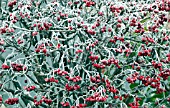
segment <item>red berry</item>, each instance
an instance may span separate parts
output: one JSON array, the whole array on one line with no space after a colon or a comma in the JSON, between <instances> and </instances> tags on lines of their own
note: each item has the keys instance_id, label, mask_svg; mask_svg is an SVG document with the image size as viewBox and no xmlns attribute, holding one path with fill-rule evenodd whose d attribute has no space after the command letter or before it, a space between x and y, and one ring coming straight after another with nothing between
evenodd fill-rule
<instances>
[{"instance_id":1,"label":"red berry","mask_svg":"<svg viewBox=\"0 0 170 108\"><path fill-rule=\"evenodd\" d=\"M2 69L9 69L11 67L7 65L5 65L7 64L2 64Z\"/></svg>"}]
</instances>

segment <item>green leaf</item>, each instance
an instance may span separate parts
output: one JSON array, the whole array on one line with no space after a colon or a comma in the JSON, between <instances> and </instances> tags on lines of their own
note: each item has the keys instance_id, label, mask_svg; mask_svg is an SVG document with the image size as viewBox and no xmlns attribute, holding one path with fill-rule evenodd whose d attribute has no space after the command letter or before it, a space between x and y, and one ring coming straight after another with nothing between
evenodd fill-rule
<instances>
[{"instance_id":1,"label":"green leaf","mask_svg":"<svg viewBox=\"0 0 170 108\"><path fill-rule=\"evenodd\" d=\"M139 85L138 83L132 83L134 84L130 84L130 88L133 89Z\"/></svg>"},{"instance_id":2,"label":"green leaf","mask_svg":"<svg viewBox=\"0 0 170 108\"><path fill-rule=\"evenodd\" d=\"M147 31L148 31L147 27L145 25L144 30Z\"/></svg>"},{"instance_id":3,"label":"green leaf","mask_svg":"<svg viewBox=\"0 0 170 108\"><path fill-rule=\"evenodd\" d=\"M18 83L20 82L14 81L13 80L14 86L17 88L15 89L19 88L21 90L22 89L20 84Z\"/></svg>"},{"instance_id":4,"label":"green leaf","mask_svg":"<svg viewBox=\"0 0 170 108\"><path fill-rule=\"evenodd\" d=\"M139 22L144 23L150 19L150 17L148 17L144 19Z\"/></svg>"},{"instance_id":5,"label":"green leaf","mask_svg":"<svg viewBox=\"0 0 170 108\"><path fill-rule=\"evenodd\" d=\"M4 64L5 59L4 56L3 58L1 54L0 56L0 62L1 60Z\"/></svg>"},{"instance_id":6,"label":"green leaf","mask_svg":"<svg viewBox=\"0 0 170 108\"><path fill-rule=\"evenodd\" d=\"M95 102L87 102L87 107L89 107L95 104Z\"/></svg>"},{"instance_id":7,"label":"green leaf","mask_svg":"<svg viewBox=\"0 0 170 108\"><path fill-rule=\"evenodd\" d=\"M137 52L134 52L130 53L129 57L131 57L129 58L133 57L137 55Z\"/></svg>"}]
</instances>

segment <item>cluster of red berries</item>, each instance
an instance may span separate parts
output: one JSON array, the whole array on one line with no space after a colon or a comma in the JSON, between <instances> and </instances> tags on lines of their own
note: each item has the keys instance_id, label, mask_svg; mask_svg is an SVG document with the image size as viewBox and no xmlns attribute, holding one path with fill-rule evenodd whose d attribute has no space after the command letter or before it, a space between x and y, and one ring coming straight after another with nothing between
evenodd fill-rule
<instances>
[{"instance_id":1,"label":"cluster of red berries","mask_svg":"<svg viewBox=\"0 0 170 108\"><path fill-rule=\"evenodd\" d=\"M158 32L158 28L157 30L158 26L155 25L151 27L150 25L148 28L149 31L157 33ZM164 23L162 21L158 23Z\"/></svg>"},{"instance_id":2,"label":"cluster of red berries","mask_svg":"<svg viewBox=\"0 0 170 108\"><path fill-rule=\"evenodd\" d=\"M136 33L140 33L143 34L145 32L144 28L143 28L141 23L139 21L136 26L137 26L137 30L136 28L134 32ZM132 24L133 24L133 23L132 22Z\"/></svg>"},{"instance_id":3,"label":"cluster of red berries","mask_svg":"<svg viewBox=\"0 0 170 108\"><path fill-rule=\"evenodd\" d=\"M6 64L2 64L1 68L2 66L2 69L9 69L11 67Z\"/></svg>"},{"instance_id":4,"label":"cluster of red berries","mask_svg":"<svg viewBox=\"0 0 170 108\"><path fill-rule=\"evenodd\" d=\"M162 0L162 4L161 2L158 6L159 11L170 11L170 1L168 0Z\"/></svg>"},{"instance_id":5,"label":"cluster of red berries","mask_svg":"<svg viewBox=\"0 0 170 108\"><path fill-rule=\"evenodd\" d=\"M6 28L0 28L0 34L6 33Z\"/></svg>"},{"instance_id":6,"label":"cluster of red berries","mask_svg":"<svg viewBox=\"0 0 170 108\"><path fill-rule=\"evenodd\" d=\"M14 71L18 71L19 72L24 70L24 71L28 68L22 64L12 63L11 65Z\"/></svg>"},{"instance_id":7,"label":"cluster of red berries","mask_svg":"<svg viewBox=\"0 0 170 108\"><path fill-rule=\"evenodd\" d=\"M124 52L125 53L127 57L132 53L132 49L130 48L126 48ZM121 51L123 50L119 50ZM122 52L118 52L120 53Z\"/></svg>"},{"instance_id":8,"label":"cluster of red berries","mask_svg":"<svg viewBox=\"0 0 170 108\"><path fill-rule=\"evenodd\" d=\"M65 88L67 91L71 91L80 89L80 86L76 84L73 86L72 86L67 83L65 86Z\"/></svg>"},{"instance_id":9,"label":"cluster of red berries","mask_svg":"<svg viewBox=\"0 0 170 108\"><path fill-rule=\"evenodd\" d=\"M53 24L49 23L44 22L43 24L39 23L38 24L34 24L33 27L38 27L38 30L41 30L39 31L44 30L49 30L49 28L53 26L51 25ZM36 36L34 35L38 33L36 33L32 36Z\"/></svg>"},{"instance_id":10,"label":"cluster of red berries","mask_svg":"<svg viewBox=\"0 0 170 108\"><path fill-rule=\"evenodd\" d=\"M89 86L88 89L91 90L96 90L98 88L96 87L97 85L96 86L92 85L93 86Z\"/></svg>"},{"instance_id":11,"label":"cluster of red berries","mask_svg":"<svg viewBox=\"0 0 170 108\"><path fill-rule=\"evenodd\" d=\"M96 75L96 77L94 77L90 76L90 81L94 83L97 83L101 82L100 77L100 75Z\"/></svg>"},{"instance_id":12,"label":"cluster of red berries","mask_svg":"<svg viewBox=\"0 0 170 108\"><path fill-rule=\"evenodd\" d=\"M122 96L115 95L114 98L115 99L119 99L121 101L123 99Z\"/></svg>"},{"instance_id":13,"label":"cluster of red berries","mask_svg":"<svg viewBox=\"0 0 170 108\"><path fill-rule=\"evenodd\" d=\"M93 24L95 25L92 25L92 29L96 29L95 28L100 26L100 20L96 20L98 21ZM105 27L105 26L104 25L104 27Z\"/></svg>"},{"instance_id":14,"label":"cluster of red berries","mask_svg":"<svg viewBox=\"0 0 170 108\"><path fill-rule=\"evenodd\" d=\"M88 105L86 104L79 104L75 106L71 106L70 108L84 108Z\"/></svg>"},{"instance_id":15,"label":"cluster of red berries","mask_svg":"<svg viewBox=\"0 0 170 108\"><path fill-rule=\"evenodd\" d=\"M92 62L96 60L98 60L99 56L97 55L93 55L89 56L89 58Z\"/></svg>"},{"instance_id":16,"label":"cluster of red berries","mask_svg":"<svg viewBox=\"0 0 170 108\"><path fill-rule=\"evenodd\" d=\"M164 36L162 40L164 41L168 41L170 38L169 36Z\"/></svg>"},{"instance_id":17,"label":"cluster of red berries","mask_svg":"<svg viewBox=\"0 0 170 108\"><path fill-rule=\"evenodd\" d=\"M84 0L82 1L87 4L84 5L87 7L95 6L96 3L94 1L88 0Z\"/></svg>"},{"instance_id":18,"label":"cluster of red berries","mask_svg":"<svg viewBox=\"0 0 170 108\"><path fill-rule=\"evenodd\" d=\"M122 27L121 26L122 20L120 18L116 21L118 22L116 26L118 28Z\"/></svg>"},{"instance_id":19,"label":"cluster of red berries","mask_svg":"<svg viewBox=\"0 0 170 108\"><path fill-rule=\"evenodd\" d=\"M138 52L138 56L151 56L151 51L153 51L149 49L145 49L143 50Z\"/></svg>"},{"instance_id":20,"label":"cluster of red berries","mask_svg":"<svg viewBox=\"0 0 170 108\"><path fill-rule=\"evenodd\" d=\"M169 63L170 62L170 58L169 57L166 59L161 59L160 62L167 63Z\"/></svg>"},{"instance_id":21,"label":"cluster of red berries","mask_svg":"<svg viewBox=\"0 0 170 108\"><path fill-rule=\"evenodd\" d=\"M34 104L37 106L41 105L43 102L49 105L53 102L52 101L51 99L47 99L45 96L41 96L43 97L38 101L36 100L37 98L37 96L35 96L34 99Z\"/></svg>"},{"instance_id":22,"label":"cluster of red berries","mask_svg":"<svg viewBox=\"0 0 170 108\"><path fill-rule=\"evenodd\" d=\"M116 43L117 40L121 40L119 41L124 42L124 38L122 37L114 36L114 39L110 39L109 42Z\"/></svg>"},{"instance_id":23,"label":"cluster of red berries","mask_svg":"<svg viewBox=\"0 0 170 108\"><path fill-rule=\"evenodd\" d=\"M137 24L136 19L134 17L130 22L130 26L136 26Z\"/></svg>"},{"instance_id":24,"label":"cluster of red berries","mask_svg":"<svg viewBox=\"0 0 170 108\"><path fill-rule=\"evenodd\" d=\"M10 15L10 19L12 23L16 23L19 19L19 18L11 13L12 14L8 14Z\"/></svg>"},{"instance_id":25,"label":"cluster of red berries","mask_svg":"<svg viewBox=\"0 0 170 108\"><path fill-rule=\"evenodd\" d=\"M91 35L95 35L97 33L93 30L87 30L87 32Z\"/></svg>"},{"instance_id":26,"label":"cluster of red berries","mask_svg":"<svg viewBox=\"0 0 170 108\"><path fill-rule=\"evenodd\" d=\"M47 54L47 49L44 47L47 45L43 44L42 44L38 45L38 46L35 50L36 53L39 53L41 51L45 54Z\"/></svg>"},{"instance_id":27,"label":"cluster of red berries","mask_svg":"<svg viewBox=\"0 0 170 108\"><path fill-rule=\"evenodd\" d=\"M163 89L159 87L158 87L156 92L157 94L161 94L162 93L167 91Z\"/></svg>"},{"instance_id":28,"label":"cluster of red berries","mask_svg":"<svg viewBox=\"0 0 170 108\"><path fill-rule=\"evenodd\" d=\"M124 50L121 48L115 48L115 52L120 53L124 52L126 55L127 56L131 55L129 54L132 53L132 49L131 48L127 48Z\"/></svg>"},{"instance_id":29,"label":"cluster of red berries","mask_svg":"<svg viewBox=\"0 0 170 108\"><path fill-rule=\"evenodd\" d=\"M161 72L160 72L159 76L163 78L165 80L167 80L170 75L170 69L167 69L165 70Z\"/></svg>"},{"instance_id":30,"label":"cluster of red berries","mask_svg":"<svg viewBox=\"0 0 170 108\"><path fill-rule=\"evenodd\" d=\"M154 39L146 36L144 37L142 37L142 42L145 42L146 46L148 43L155 43Z\"/></svg>"},{"instance_id":31,"label":"cluster of red berries","mask_svg":"<svg viewBox=\"0 0 170 108\"><path fill-rule=\"evenodd\" d=\"M99 92L95 92L93 96L90 96L85 99L85 101L90 102L103 102L107 100L108 96L101 96Z\"/></svg>"},{"instance_id":32,"label":"cluster of red berries","mask_svg":"<svg viewBox=\"0 0 170 108\"><path fill-rule=\"evenodd\" d=\"M121 96L116 95L115 94L114 99L119 99L121 101L123 98L124 97L125 100L128 96L129 98L129 95L128 94L124 94L123 97Z\"/></svg>"},{"instance_id":33,"label":"cluster of red berries","mask_svg":"<svg viewBox=\"0 0 170 108\"><path fill-rule=\"evenodd\" d=\"M34 98L34 102L35 106L37 106L41 105L43 101L42 100L38 101L35 99Z\"/></svg>"},{"instance_id":34,"label":"cluster of red berries","mask_svg":"<svg viewBox=\"0 0 170 108\"><path fill-rule=\"evenodd\" d=\"M24 41L21 39L17 39L17 43L20 44L22 44Z\"/></svg>"},{"instance_id":35,"label":"cluster of red berries","mask_svg":"<svg viewBox=\"0 0 170 108\"><path fill-rule=\"evenodd\" d=\"M101 32L103 33L106 32L106 26L105 26L101 28Z\"/></svg>"},{"instance_id":36,"label":"cluster of red berries","mask_svg":"<svg viewBox=\"0 0 170 108\"><path fill-rule=\"evenodd\" d=\"M76 50L76 54L82 53L84 51L80 49L78 50Z\"/></svg>"},{"instance_id":37,"label":"cluster of red berries","mask_svg":"<svg viewBox=\"0 0 170 108\"><path fill-rule=\"evenodd\" d=\"M139 75L139 73L135 72L136 73L132 74L132 77L129 77L126 79L128 83L134 83L137 79L143 82L141 83L145 85L145 86L149 86L149 84L152 88L156 88L157 92L156 93L158 94L166 91L161 88L160 87L161 82L160 84L160 78L159 77L155 78L151 78L150 76L143 77L145 76Z\"/></svg>"},{"instance_id":38,"label":"cluster of red berries","mask_svg":"<svg viewBox=\"0 0 170 108\"><path fill-rule=\"evenodd\" d=\"M148 30L154 33L157 33L158 31L158 27L159 27L164 24L165 21L166 23L167 19L167 18L165 14L163 14L159 16L159 20L155 20L154 22L156 23L152 26L150 26L149 25Z\"/></svg>"},{"instance_id":39,"label":"cluster of red berries","mask_svg":"<svg viewBox=\"0 0 170 108\"><path fill-rule=\"evenodd\" d=\"M33 33L32 31L32 36L35 36L39 34L37 33L39 32L35 31Z\"/></svg>"},{"instance_id":40,"label":"cluster of red berries","mask_svg":"<svg viewBox=\"0 0 170 108\"><path fill-rule=\"evenodd\" d=\"M139 77L138 75L138 80L141 80L142 81L142 85L143 84L146 86L150 85L152 88L159 88L160 86L160 78L157 78L153 79L155 78L150 78L150 76L147 76L145 77L141 75Z\"/></svg>"},{"instance_id":41,"label":"cluster of red berries","mask_svg":"<svg viewBox=\"0 0 170 108\"><path fill-rule=\"evenodd\" d=\"M125 8L122 6L117 6L111 5L110 7L110 11L114 13L117 12L115 13L119 13Z\"/></svg>"},{"instance_id":42,"label":"cluster of red berries","mask_svg":"<svg viewBox=\"0 0 170 108\"><path fill-rule=\"evenodd\" d=\"M115 48L115 52L120 53L124 52L123 51L123 49L121 48Z\"/></svg>"},{"instance_id":43,"label":"cluster of red berries","mask_svg":"<svg viewBox=\"0 0 170 108\"><path fill-rule=\"evenodd\" d=\"M129 83L133 83L137 80L137 76L140 74L136 72L133 74L131 75L133 76L126 78L126 81Z\"/></svg>"},{"instance_id":44,"label":"cluster of red berries","mask_svg":"<svg viewBox=\"0 0 170 108\"><path fill-rule=\"evenodd\" d=\"M32 90L36 89L36 86L30 86L26 87L25 85L24 89L28 91L32 91Z\"/></svg>"},{"instance_id":45,"label":"cluster of red berries","mask_svg":"<svg viewBox=\"0 0 170 108\"><path fill-rule=\"evenodd\" d=\"M105 68L105 65L101 64L94 63L93 66L96 68L100 68L101 69Z\"/></svg>"},{"instance_id":46,"label":"cluster of red berries","mask_svg":"<svg viewBox=\"0 0 170 108\"><path fill-rule=\"evenodd\" d=\"M70 81L77 82L78 82L82 80L83 79L79 76L72 77L68 76L66 76L64 77Z\"/></svg>"},{"instance_id":47,"label":"cluster of red berries","mask_svg":"<svg viewBox=\"0 0 170 108\"><path fill-rule=\"evenodd\" d=\"M9 99L5 100L5 103L10 105L17 104L18 104L19 100L18 98L7 98Z\"/></svg>"},{"instance_id":48,"label":"cluster of red berries","mask_svg":"<svg viewBox=\"0 0 170 108\"><path fill-rule=\"evenodd\" d=\"M13 0L13 1L8 2L8 6L11 7L13 7L15 4L16 6L17 0Z\"/></svg>"},{"instance_id":49,"label":"cluster of red berries","mask_svg":"<svg viewBox=\"0 0 170 108\"><path fill-rule=\"evenodd\" d=\"M107 88L111 87L111 85L109 84L111 84L109 80L108 79L104 80L105 83Z\"/></svg>"},{"instance_id":50,"label":"cluster of red berries","mask_svg":"<svg viewBox=\"0 0 170 108\"><path fill-rule=\"evenodd\" d=\"M147 76L145 77L141 75L138 74L140 73L134 72L136 73L132 74L132 77L129 77L126 79L128 83L134 83L137 79L142 81L142 85L143 84L146 86L151 85L151 87L155 88L160 86L160 81L159 83L160 79L160 78L155 79L151 78L149 77L151 76Z\"/></svg>"},{"instance_id":51,"label":"cluster of red berries","mask_svg":"<svg viewBox=\"0 0 170 108\"><path fill-rule=\"evenodd\" d=\"M70 106L70 103L68 102L61 102L61 105L64 107Z\"/></svg>"},{"instance_id":52,"label":"cluster of red berries","mask_svg":"<svg viewBox=\"0 0 170 108\"><path fill-rule=\"evenodd\" d=\"M68 75L68 72L67 71L63 71L58 68L57 70L54 70L54 73L60 75L61 76Z\"/></svg>"},{"instance_id":53,"label":"cluster of red berries","mask_svg":"<svg viewBox=\"0 0 170 108\"><path fill-rule=\"evenodd\" d=\"M42 97L43 102L49 105L52 103L52 100L50 99L45 98L47 97Z\"/></svg>"},{"instance_id":54,"label":"cluster of red berries","mask_svg":"<svg viewBox=\"0 0 170 108\"><path fill-rule=\"evenodd\" d=\"M59 11L60 18L64 18L68 17L68 14L67 14L60 12Z\"/></svg>"},{"instance_id":55,"label":"cluster of red berries","mask_svg":"<svg viewBox=\"0 0 170 108\"><path fill-rule=\"evenodd\" d=\"M110 66L112 64L116 65L118 68L121 68L119 64L119 61L113 58L111 58L107 60L101 60L101 63L106 66Z\"/></svg>"},{"instance_id":56,"label":"cluster of red berries","mask_svg":"<svg viewBox=\"0 0 170 108\"><path fill-rule=\"evenodd\" d=\"M86 50L89 50L91 46L93 48L98 44L98 40L97 39L94 43L90 44L86 47Z\"/></svg>"},{"instance_id":57,"label":"cluster of red berries","mask_svg":"<svg viewBox=\"0 0 170 108\"><path fill-rule=\"evenodd\" d=\"M111 84L109 80L107 78L105 81L106 87L108 91L114 93L115 94L120 92L115 88L116 87L109 85Z\"/></svg>"},{"instance_id":58,"label":"cluster of red berries","mask_svg":"<svg viewBox=\"0 0 170 108\"><path fill-rule=\"evenodd\" d=\"M133 32L137 33L141 33L141 34L145 32L146 31L142 28L143 29L137 29Z\"/></svg>"},{"instance_id":59,"label":"cluster of red berries","mask_svg":"<svg viewBox=\"0 0 170 108\"><path fill-rule=\"evenodd\" d=\"M0 34L9 33L13 33L15 30L12 28L8 28L10 27L6 26L2 28L0 28Z\"/></svg>"},{"instance_id":60,"label":"cluster of red berries","mask_svg":"<svg viewBox=\"0 0 170 108\"><path fill-rule=\"evenodd\" d=\"M20 12L19 14L22 19L23 19L27 17L29 20L30 16L28 13L23 14L25 13Z\"/></svg>"},{"instance_id":61,"label":"cluster of red berries","mask_svg":"<svg viewBox=\"0 0 170 108\"><path fill-rule=\"evenodd\" d=\"M152 61L152 65L155 69L159 69L159 71L162 71L162 63L157 63L154 61Z\"/></svg>"},{"instance_id":62,"label":"cluster of red berries","mask_svg":"<svg viewBox=\"0 0 170 108\"><path fill-rule=\"evenodd\" d=\"M137 98L139 97L135 98L135 102L129 103L128 105L132 108L139 108L140 106L139 102L141 99L142 98Z\"/></svg>"},{"instance_id":63,"label":"cluster of red berries","mask_svg":"<svg viewBox=\"0 0 170 108\"><path fill-rule=\"evenodd\" d=\"M53 77L49 78L45 78L44 80L47 82L53 82L58 83L58 80Z\"/></svg>"},{"instance_id":64,"label":"cluster of red berries","mask_svg":"<svg viewBox=\"0 0 170 108\"><path fill-rule=\"evenodd\" d=\"M109 80L105 80L107 89L108 91L114 93L112 94L116 94L120 92L113 86L111 86ZM115 95L114 98L115 99L117 99L122 100L122 96Z\"/></svg>"}]
</instances>

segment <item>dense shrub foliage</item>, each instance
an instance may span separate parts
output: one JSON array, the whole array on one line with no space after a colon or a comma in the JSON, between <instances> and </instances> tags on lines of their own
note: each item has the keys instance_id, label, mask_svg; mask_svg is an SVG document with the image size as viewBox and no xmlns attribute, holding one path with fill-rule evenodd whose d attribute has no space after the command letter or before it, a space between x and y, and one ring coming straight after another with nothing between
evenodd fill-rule
<instances>
[{"instance_id":1,"label":"dense shrub foliage","mask_svg":"<svg viewBox=\"0 0 170 108\"><path fill-rule=\"evenodd\" d=\"M170 38L169 29L170 17L169 13L170 9L170 0L80 0L0 0L0 59L1 63L0 74L0 104L9 108L83 108L87 107L92 108L165 108L170 108L170 47Z\"/></svg>"}]
</instances>

